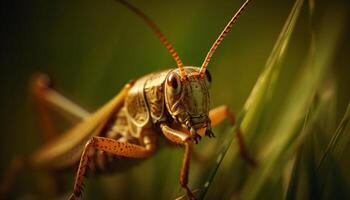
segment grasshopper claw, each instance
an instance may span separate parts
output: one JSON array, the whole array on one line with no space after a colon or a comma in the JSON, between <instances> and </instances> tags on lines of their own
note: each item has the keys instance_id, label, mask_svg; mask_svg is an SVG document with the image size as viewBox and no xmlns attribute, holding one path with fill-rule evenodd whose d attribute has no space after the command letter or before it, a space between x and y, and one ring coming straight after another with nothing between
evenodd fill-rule
<instances>
[{"instance_id":1,"label":"grasshopper claw","mask_svg":"<svg viewBox=\"0 0 350 200\"><path fill-rule=\"evenodd\" d=\"M191 139L193 140L195 144L198 144L199 140L201 140L201 136L198 134L194 128L191 128L190 131L191 135Z\"/></svg>"},{"instance_id":2,"label":"grasshopper claw","mask_svg":"<svg viewBox=\"0 0 350 200\"><path fill-rule=\"evenodd\" d=\"M199 144L197 143L201 140L201 136L199 134L195 133L196 134L192 136L193 141L194 139L195 144Z\"/></svg>"},{"instance_id":3,"label":"grasshopper claw","mask_svg":"<svg viewBox=\"0 0 350 200\"><path fill-rule=\"evenodd\" d=\"M210 138L215 138L215 134L211 131L213 130L208 129L205 131L205 135L209 137Z\"/></svg>"}]
</instances>

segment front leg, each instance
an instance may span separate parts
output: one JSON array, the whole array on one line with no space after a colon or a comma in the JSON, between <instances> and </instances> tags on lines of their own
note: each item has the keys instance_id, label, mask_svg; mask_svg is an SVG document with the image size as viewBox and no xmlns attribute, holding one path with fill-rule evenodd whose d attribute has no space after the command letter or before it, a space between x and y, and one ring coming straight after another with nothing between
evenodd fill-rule
<instances>
[{"instance_id":1,"label":"front leg","mask_svg":"<svg viewBox=\"0 0 350 200\"><path fill-rule=\"evenodd\" d=\"M93 149L99 150L110 153L114 155L132 158L141 158L148 157L154 150L155 146L154 142L147 137L145 137L145 147L129 143L124 142L120 142L113 139L102 137L94 136L86 145L82 154L79 165L75 180L73 192L69 199L72 200L79 198L81 195L83 187L83 179L86 174L88 169L88 165L90 157L90 153L89 152Z\"/></svg>"},{"instance_id":2,"label":"front leg","mask_svg":"<svg viewBox=\"0 0 350 200\"><path fill-rule=\"evenodd\" d=\"M175 130L171 128L165 124L161 124L161 129L165 137L171 141L175 143L184 145L185 146L185 150L180 176L180 183L181 187L185 189L187 193L187 196L192 200L196 199L192 192L191 191L188 186L188 180L190 164L190 161L192 153L193 140L196 140L193 137L180 131Z\"/></svg>"},{"instance_id":3,"label":"front leg","mask_svg":"<svg viewBox=\"0 0 350 200\"><path fill-rule=\"evenodd\" d=\"M211 121L211 126L215 126L220 123L224 120L227 119L230 121L231 125L235 125L236 123L236 119L235 115L230 109L227 105L223 105L210 110L209 115L209 117ZM256 166L256 162L250 155L247 150L242 133L240 129L240 127L237 127L236 135L235 135L238 142L240 153L243 158L252 166Z\"/></svg>"}]
</instances>

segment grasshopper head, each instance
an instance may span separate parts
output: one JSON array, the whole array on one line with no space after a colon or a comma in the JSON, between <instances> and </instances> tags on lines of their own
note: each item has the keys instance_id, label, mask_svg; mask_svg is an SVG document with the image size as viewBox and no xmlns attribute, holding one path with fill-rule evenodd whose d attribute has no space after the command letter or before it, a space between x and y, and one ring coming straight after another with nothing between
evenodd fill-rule
<instances>
[{"instance_id":1,"label":"grasshopper head","mask_svg":"<svg viewBox=\"0 0 350 200\"><path fill-rule=\"evenodd\" d=\"M210 121L208 116L209 112L209 98L208 87L211 80L210 74L207 70L208 65L215 51L227 34L232 28L234 24L250 2L252 0L246 0L237 12L233 16L219 36L214 42L206 56L200 69L193 67L184 67L183 63L174 47L160 30L156 24L139 9L126 1L122 0L118 0L127 7L145 21L148 26L154 31L166 48L177 64L177 69L173 70L168 74L165 86L165 94L166 104L168 111L174 119L182 125L190 130L191 134L196 134L196 130L202 128L206 128L205 134L209 136L214 134L211 133Z\"/></svg>"},{"instance_id":2,"label":"grasshopper head","mask_svg":"<svg viewBox=\"0 0 350 200\"><path fill-rule=\"evenodd\" d=\"M166 106L168 111L175 121L179 123L186 128L192 132L204 128L210 129L209 108L210 108L209 87L211 81L211 77L210 73L206 70L205 76L201 76L199 72L199 68L195 67L185 67L186 76L181 76L180 71L177 69L170 71L166 79L165 86L165 98Z\"/></svg>"}]
</instances>

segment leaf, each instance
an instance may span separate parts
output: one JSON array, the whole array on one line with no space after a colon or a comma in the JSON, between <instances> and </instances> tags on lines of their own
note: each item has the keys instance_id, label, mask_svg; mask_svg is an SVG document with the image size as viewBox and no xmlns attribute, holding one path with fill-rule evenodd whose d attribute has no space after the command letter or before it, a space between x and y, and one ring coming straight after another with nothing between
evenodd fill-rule
<instances>
[{"instance_id":1,"label":"leaf","mask_svg":"<svg viewBox=\"0 0 350 200\"><path fill-rule=\"evenodd\" d=\"M344 134L345 130L347 130L348 127L349 129L350 111L350 102L347 107L347 109L337 129L333 135L322 157L319 162L318 167L318 171L320 170L328 156L334 152L335 150L335 149L340 142L341 141L348 141L350 137L349 136L349 135ZM342 152L342 150L339 151Z\"/></svg>"}]
</instances>

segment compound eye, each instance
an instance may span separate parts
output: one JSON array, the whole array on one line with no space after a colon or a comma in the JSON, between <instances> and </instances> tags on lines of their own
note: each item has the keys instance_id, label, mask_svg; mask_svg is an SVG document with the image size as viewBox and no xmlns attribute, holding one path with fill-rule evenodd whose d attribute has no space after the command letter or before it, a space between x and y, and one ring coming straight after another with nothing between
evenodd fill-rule
<instances>
[{"instance_id":1,"label":"compound eye","mask_svg":"<svg viewBox=\"0 0 350 200\"><path fill-rule=\"evenodd\" d=\"M205 72L205 78L207 85L211 85L210 84L212 81L212 77L209 71L207 69Z\"/></svg>"},{"instance_id":2,"label":"compound eye","mask_svg":"<svg viewBox=\"0 0 350 200\"><path fill-rule=\"evenodd\" d=\"M180 78L177 74L173 72L173 73L170 74L167 79L167 84L171 89L172 92L176 94L179 94L181 90L181 83Z\"/></svg>"}]
</instances>

